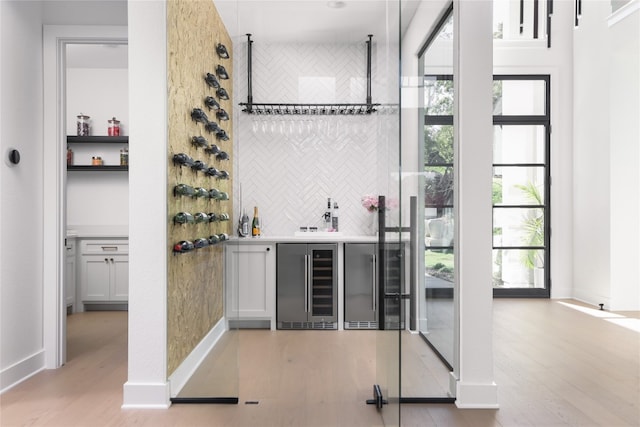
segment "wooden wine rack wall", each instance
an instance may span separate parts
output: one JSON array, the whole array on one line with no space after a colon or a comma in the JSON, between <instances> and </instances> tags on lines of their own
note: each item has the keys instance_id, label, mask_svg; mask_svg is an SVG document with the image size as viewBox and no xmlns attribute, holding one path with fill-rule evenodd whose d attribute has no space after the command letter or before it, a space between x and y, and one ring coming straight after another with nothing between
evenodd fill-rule
<instances>
[{"instance_id":1,"label":"wooden wine rack wall","mask_svg":"<svg viewBox=\"0 0 640 427\"><path fill-rule=\"evenodd\" d=\"M168 42L168 182L167 195L168 277L167 302L168 334L167 339L168 347L167 376L171 375L209 331L223 316L223 293L224 277L222 244L215 244L181 253L173 252L177 243L226 234L231 236L235 217L232 211L233 149L233 79L232 42L212 0L171 0L167 2ZM229 195L229 200L221 201L205 197L195 197L173 194L177 184L185 184L193 188L216 189ZM230 219L226 221L180 224L173 220L180 212L228 214ZM195 161L199 160L208 166L228 173L230 179L222 179L174 162L175 154L185 154ZM204 123L195 121L191 114L197 107L228 134L229 140L223 141L205 129ZM208 72L216 76L217 65L222 65L228 73L229 79L216 79L229 95L229 100L220 99L213 88L204 80ZM229 155L229 160L222 160L192 143L193 136L203 136L210 144L215 144ZM213 97L228 114L230 120L218 120L215 110L209 110L204 101L207 96ZM216 51L219 42L226 47L231 58L222 58Z\"/></svg>"}]
</instances>

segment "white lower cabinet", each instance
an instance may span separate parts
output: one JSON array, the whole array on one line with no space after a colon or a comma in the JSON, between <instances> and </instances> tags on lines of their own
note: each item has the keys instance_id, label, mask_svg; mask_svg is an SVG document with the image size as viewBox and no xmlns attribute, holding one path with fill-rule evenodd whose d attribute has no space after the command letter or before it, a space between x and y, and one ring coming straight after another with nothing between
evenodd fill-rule
<instances>
[{"instance_id":1,"label":"white lower cabinet","mask_svg":"<svg viewBox=\"0 0 640 427\"><path fill-rule=\"evenodd\" d=\"M108 304L128 302L128 270L128 240L120 240L99 241L95 240L82 240L81 245L80 268L80 279L81 299L83 304L98 303Z\"/></svg>"},{"instance_id":2,"label":"white lower cabinet","mask_svg":"<svg viewBox=\"0 0 640 427\"><path fill-rule=\"evenodd\" d=\"M232 243L225 247L226 260L225 273L226 282L225 295L225 315L231 327L259 327L268 325L270 329L275 330L275 303L276 259L275 245L271 244Z\"/></svg>"},{"instance_id":3,"label":"white lower cabinet","mask_svg":"<svg viewBox=\"0 0 640 427\"><path fill-rule=\"evenodd\" d=\"M65 283L64 287L65 291L65 298L66 306L71 308L73 312L77 311L76 298L76 239L70 237L66 238L65 253Z\"/></svg>"}]
</instances>

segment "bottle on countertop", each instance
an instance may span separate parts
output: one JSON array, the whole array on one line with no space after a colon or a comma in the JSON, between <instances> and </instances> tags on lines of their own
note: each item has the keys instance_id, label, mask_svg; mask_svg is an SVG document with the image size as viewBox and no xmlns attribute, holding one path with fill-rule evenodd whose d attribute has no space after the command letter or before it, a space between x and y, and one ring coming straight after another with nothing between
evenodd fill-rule
<instances>
[{"instance_id":1,"label":"bottle on countertop","mask_svg":"<svg viewBox=\"0 0 640 427\"><path fill-rule=\"evenodd\" d=\"M338 232L339 223L338 225L339 212L339 208L337 202L334 202L333 206L332 219L332 228L334 232Z\"/></svg>"},{"instance_id":2,"label":"bottle on countertop","mask_svg":"<svg viewBox=\"0 0 640 427\"><path fill-rule=\"evenodd\" d=\"M238 232L240 237L245 237L249 236L250 231L249 230L249 218L246 212L246 210L243 210L243 213L240 219Z\"/></svg>"},{"instance_id":3,"label":"bottle on countertop","mask_svg":"<svg viewBox=\"0 0 640 427\"><path fill-rule=\"evenodd\" d=\"M261 234L261 226L259 217L258 208L256 205L254 208L254 214L252 224L252 237L259 237Z\"/></svg>"},{"instance_id":4,"label":"bottle on countertop","mask_svg":"<svg viewBox=\"0 0 640 427\"><path fill-rule=\"evenodd\" d=\"M327 208L323 216L324 220L324 231L327 232L331 230L332 226L332 207L331 198L327 198Z\"/></svg>"}]
</instances>

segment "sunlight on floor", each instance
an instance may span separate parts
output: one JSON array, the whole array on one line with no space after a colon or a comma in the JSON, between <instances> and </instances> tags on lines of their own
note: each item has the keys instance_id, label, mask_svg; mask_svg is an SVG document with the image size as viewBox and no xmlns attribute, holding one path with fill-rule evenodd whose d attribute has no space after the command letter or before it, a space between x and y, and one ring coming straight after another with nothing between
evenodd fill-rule
<instances>
[{"instance_id":1,"label":"sunlight on floor","mask_svg":"<svg viewBox=\"0 0 640 427\"><path fill-rule=\"evenodd\" d=\"M621 319L604 319L607 320L607 321L634 331L640 333L640 319L630 318L623 318Z\"/></svg>"},{"instance_id":2,"label":"sunlight on floor","mask_svg":"<svg viewBox=\"0 0 640 427\"><path fill-rule=\"evenodd\" d=\"M640 319L634 318L628 318L625 316L603 310L594 309L582 306L564 302L557 302L564 306L607 321L634 331L640 333Z\"/></svg>"},{"instance_id":3,"label":"sunlight on floor","mask_svg":"<svg viewBox=\"0 0 640 427\"><path fill-rule=\"evenodd\" d=\"M569 303L563 302L557 302L560 304L573 309L595 317L602 318L625 318L625 316L613 313L603 310L599 310L586 307Z\"/></svg>"}]
</instances>

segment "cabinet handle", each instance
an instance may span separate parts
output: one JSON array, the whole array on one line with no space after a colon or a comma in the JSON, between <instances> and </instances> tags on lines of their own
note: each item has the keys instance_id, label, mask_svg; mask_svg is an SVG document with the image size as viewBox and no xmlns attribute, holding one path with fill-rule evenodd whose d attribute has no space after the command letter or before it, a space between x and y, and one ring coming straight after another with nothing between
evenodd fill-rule
<instances>
[{"instance_id":1,"label":"cabinet handle","mask_svg":"<svg viewBox=\"0 0 640 427\"><path fill-rule=\"evenodd\" d=\"M103 260L108 263L108 259L106 258Z\"/></svg>"},{"instance_id":2,"label":"cabinet handle","mask_svg":"<svg viewBox=\"0 0 640 427\"><path fill-rule=\"evenodd\" d=\"M113 264L114 260L113 257L112 259L111 257L110 260Z\"/></svg>"},{"instance_id":3,"label":"cabinet handle","mask_svg":"<svg viewBox=\"0 0 640 427\"><path fill-rule=\"evenodd\" d=\"M375 311L376 309L376 286L377 280L376 255L372 255L372 310Z\"/></svg>"},{"instance_id":4,"label":"cabinet handle","mask_svg":"<svg viewBox=\"0 0 640 427\"><path fill-rule=\"evenodd\" d=\"M308 255L304 255L304 272L305 278L304 289L305 293L304 300L305 308L305 312L308 312L308 300L309 278L309 257Z\"/></svg>"},{"instance_id":5,"label":"cabinet handle","mask_svg":"<svg viewBox=\"0 0 640 427\"><path fill-rule=\"evenodd\" d=\"M118 249L118 247L116 246L101 246L102 250L105 251L117 251Z\"/></svg>"}]
</instances>

